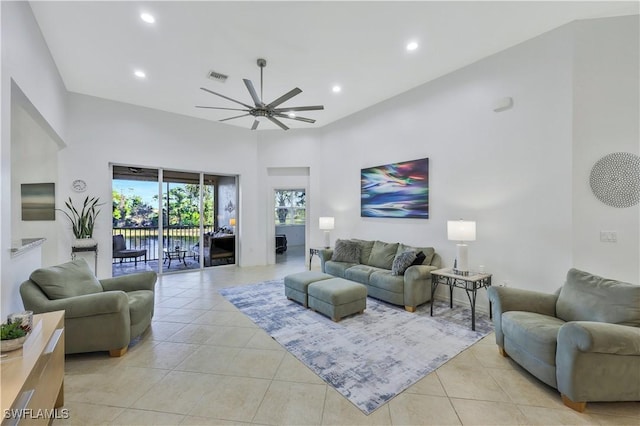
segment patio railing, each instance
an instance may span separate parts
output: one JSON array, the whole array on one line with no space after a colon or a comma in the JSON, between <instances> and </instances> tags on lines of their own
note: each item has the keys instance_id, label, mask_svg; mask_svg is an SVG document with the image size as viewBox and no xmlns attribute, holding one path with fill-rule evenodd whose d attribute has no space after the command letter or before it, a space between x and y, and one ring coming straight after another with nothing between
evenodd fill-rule
<instances>
[{"instance_id":1,"label":"patio railing","mask_svg":"<svg viewBox=\"0 0 640 426\"><path fill-rule=\"evenodd\" d=\"M159 253L158 234L158 227L113 227L113 235L121 234L124 236L126 247L132 249L147 250L147 260L158 260L163 258ZM199 227L173 227L163 229L163 242L164 248L171 249L178 247L182 249L190 250L199 242L200 236L200 231ZM213 232L213 226L204 226L204 232ZM133 262L135 259L123 259L124 262Z\"/></svg>"}]
</instances>

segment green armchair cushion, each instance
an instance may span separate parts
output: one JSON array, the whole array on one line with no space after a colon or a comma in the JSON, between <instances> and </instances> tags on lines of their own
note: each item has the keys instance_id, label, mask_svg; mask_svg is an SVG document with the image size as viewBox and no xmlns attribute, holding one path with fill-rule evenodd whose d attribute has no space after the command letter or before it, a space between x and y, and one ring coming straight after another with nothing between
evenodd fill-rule
<instances>
[{"instance_id":1,"label":"green armchair cushion","mask_svg":"<svg viewBox=\"0 0 640 426\"><path fill-rule=\"evenodd\" d=\"M636 326L640 326L640 286L605 278L572 268L568 273L566 282L560 292L556 306L557 317L565 321L591 321Z\"/></svg>"},{"instance_id":2,"label":"green armchair cushion","mask_svg":"<svg viewBox=\"0 0 640 426\"><path fill-rule=\"evenodd\" d=\"M97 293L101 293L103 289L100 283L92 272L84 259L77 259L60 265L37 269L31 274L30 279L38 285L48 298L54 300Z\"/></svg>"},{"instance_id":3,"label":"green armchair cushion","mask_svg":"<svg viewBox=\"0 0 640 426\"><path fill-rule=\"evenodd\" d=\"M375 241L372 249L368 264L376 267L391 270L392 268L393 261L396 255L399 244L397 243L387 243L380 241Z\"/></svg>"}]
</instances>

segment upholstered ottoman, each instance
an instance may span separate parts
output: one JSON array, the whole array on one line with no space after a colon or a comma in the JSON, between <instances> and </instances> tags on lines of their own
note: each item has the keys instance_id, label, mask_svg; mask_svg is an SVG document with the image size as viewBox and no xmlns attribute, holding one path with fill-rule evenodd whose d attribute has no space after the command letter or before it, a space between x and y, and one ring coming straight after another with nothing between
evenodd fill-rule
<instances>
[{"instance_id":1,"label":"upholstered ottoman","mask_svg":"<svg viewBox=\"0 0 640 426\"><path fill-rule=\"evenodd\" d=\"M362 313L366 308L367 287L364 285L340 278L332 278L311 283L308 287L308 307L329 317L336 322L345 317L357 313Z\"/></svg>"},{"instance_id":2,"label":"upholstered ottoman","mask_svg":"<svg viewBox=\"0 0 640 426\"><path fill-rule=\"evenodd\" d=\"M304 307L308 307L307 290L308 287L311 283L319 281L333 278L333 276L325 273L314 271L307 271L289 275L284 278L285 290L285 296L289 299L301 303Z\"/></svg>"}]
</instances>

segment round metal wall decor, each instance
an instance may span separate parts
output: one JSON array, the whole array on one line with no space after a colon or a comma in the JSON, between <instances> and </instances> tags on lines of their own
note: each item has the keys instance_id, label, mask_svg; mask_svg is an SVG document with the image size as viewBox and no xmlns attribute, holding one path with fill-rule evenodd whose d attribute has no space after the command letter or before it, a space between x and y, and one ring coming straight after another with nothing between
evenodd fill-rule
<instances>
[{"instance_id":1,"label":"round metal wall decor","mask_svg":"<svg viewBox=\"0 0 640 426\"><path fill-rule=\"evenodd\" d=\"M590 178L590 183L592 191L597 198L604 203L610 206L620 208L630 207L640 202L640 157L631 153L621 152L617 152L606 155L596 162L591 171Z\"/></svg>"}]
</instances>

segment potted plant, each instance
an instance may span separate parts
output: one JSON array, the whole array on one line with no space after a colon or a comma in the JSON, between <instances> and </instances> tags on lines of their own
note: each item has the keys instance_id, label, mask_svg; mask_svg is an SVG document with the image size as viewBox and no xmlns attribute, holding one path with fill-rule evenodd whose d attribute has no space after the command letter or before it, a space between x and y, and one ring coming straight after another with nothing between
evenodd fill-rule
<instances>
[{"instance_id":1,"label":"potted plant","mask_svg":"<svg viewBox=\"0 0 640 426\"><path fill-rule=\"evenodd\" d=\"M27 337L28 331L18 322L11 323L3 323L0 327L0 352L6 352L18 349L22 347Z\"/></svg>"},{"instance_id":2,"label":"potted plant","mask_svg":"<svg viewBox=\"0 0 640 426\"><path fill-rule=\"evenodd\" d=\"M79 212L75 207L71 198L66 201L65 205L69 212L61 210L68 218L72 225L73 233L76 239L75 246L90 246L95 244L92 238L96 219L100 211L98 208L101 204L99 204L99 198L95 197L90 198L87 196L84 200L82 210Z\"/></svg>"}]
</instances>

